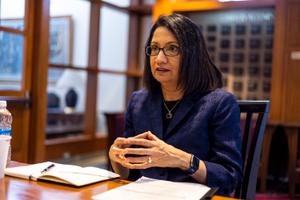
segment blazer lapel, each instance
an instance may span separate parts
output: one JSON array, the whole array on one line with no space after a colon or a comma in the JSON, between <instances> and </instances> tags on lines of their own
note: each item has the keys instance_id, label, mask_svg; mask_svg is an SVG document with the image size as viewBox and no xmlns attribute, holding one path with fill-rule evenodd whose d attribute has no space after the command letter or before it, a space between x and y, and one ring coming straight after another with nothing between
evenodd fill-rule
<instances>
[{"instance_id":1,"label":"blazer lapel","mask_svg":"<svg viewBox=\"0 0 300 200\"><path fill-rule=\"evenodd\" d=\"M154 95L149 98L148 97L148 102L147 104L149 105L148 109L148 114L149 112L150 119L149 123L151 123L151 127L153 132L158 138L162 139L163 137L163 132L162 134L163 129L162 126L162 110L161 94L154 94Z\"/></svg>"},{"instance_id":2,"label":"blazer lapel","mask_svg":"<svg viewBox=\"0 0 300 200\"><path fill-rule=\"evenodd\" d=\"M170 123L166 131L165 138L169 136L170 132L181 122L192 109L195 103L199 97L199 95L192 95L192 94L184 97L181 101L182 101L179 105L179 106L174 115L173 118Z\"/></svg>"}]
</instances>

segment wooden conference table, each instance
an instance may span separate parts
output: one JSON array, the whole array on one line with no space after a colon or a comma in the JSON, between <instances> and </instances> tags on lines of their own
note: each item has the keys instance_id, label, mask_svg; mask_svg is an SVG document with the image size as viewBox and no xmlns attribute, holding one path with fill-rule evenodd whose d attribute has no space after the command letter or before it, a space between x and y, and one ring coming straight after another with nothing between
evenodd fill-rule
<instances>
[{"instance_id":1,"label":"wooden conference table","mask_svg":"<svg viewBox=\"0 0 300 200\"><path fill-rule=\"evenodd\" d=\"M0 179L0 199L3 200L88 200L92 198L92 196L109 190L129 183L128 181L117 179L102 182L78 188L51 183L31 181L12 177L6 176L2 179ZM215 196L211 199L216 200L235 200L232 198L228 198L219 196ZM15 162L11 162L9 166L19 166L23 164Z\"/></svg>"}]
</instances>

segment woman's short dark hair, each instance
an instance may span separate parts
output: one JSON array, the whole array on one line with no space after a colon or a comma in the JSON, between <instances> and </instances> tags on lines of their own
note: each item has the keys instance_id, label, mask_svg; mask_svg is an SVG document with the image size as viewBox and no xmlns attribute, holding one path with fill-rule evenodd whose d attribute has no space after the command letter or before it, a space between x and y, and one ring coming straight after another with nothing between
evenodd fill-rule
<instances>
[{"instance_id":1,"label":"woman's short dark hair","mask_svg":"<svg viewBox=\"0 0 300 200\"><path fill-rule=\"evenodd\" d=\"M198 26L188 18L179 14L173 14L168 16L160 16L151 28L149 37L146 43L146 47L150 45L155 31L158 27L165 27L173 33L179 44L180 48L181 57L179 73L178 87L182 88L185 95L196 91L205 92L222 87L222 74L218 68L213 63L208 53L203 36ZM160 84L152 75L149 56L145 54L144 79L144 84L147 90L152 93L160 91Z\"/></svg>"}]
</instances>

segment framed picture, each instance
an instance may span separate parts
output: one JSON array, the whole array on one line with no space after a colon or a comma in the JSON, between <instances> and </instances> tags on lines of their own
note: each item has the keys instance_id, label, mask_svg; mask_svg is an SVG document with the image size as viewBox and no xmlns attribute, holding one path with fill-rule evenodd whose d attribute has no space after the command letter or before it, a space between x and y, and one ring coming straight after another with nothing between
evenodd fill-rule
<instances>
[{"instance_id":1,"label":"framed picture","mask_svg":"<svg viewBox=\"0 0 300 200\"><path fill-rule=\"evenodd\" d=\"M261 25L257 24L252 24L251 27L251 34L256 35L261 33Z\"/></svg>"},{"instance_id":2,"label":"framed picture","mask_svg":"<svg viewBox=\"0 0 300 200\"><path fill-rule=\"evenodd\" d=\"M270 92L271 86L269 81L264 81L263 84L263 91L266 92Z\"/></svg>"},{"instance_id":3,"label":"framed picture","mask_svg":"<svg viewBox=\"0 0 300 200\"><path fill-rule=\"evenodd\" d=\"M71 16L60 16L58 17L52 17L50 21L49 34L49 63L71 65L72 59L72 55L73 33L73 25ZM48 81L52 82L56 82L62 74L64 70L53 69L48 71Z\"/></svg>"},{"instance_id":4,"label":"framed picture","mask_svg":"<svg viewBox=\"0 0 300 200\"><path fill-rule=\"evenodd\" d=\"M207 36L207 41L210 42L214 42L216 39L216 37L214 36Z\"/></svg>"},{"instance_id":5,"label":"framed picture","mask_svg":"<svg viewBox=\"0 0 300 200\"><path fill-rule=\"evenodd\" d=\"M52 17L50 21L49 49L49 62L52 63L67 64L67 65L71 64L72 56L72 51L71 53L72 48L73 38L72 32L73 34L73 29L71 16L64 16L60 17Z\"/></svg>"},{"instance_id":6,"label":"framed picture","mask_svg":"<svg viewBox=\"0 0 300 200\"><path fill-rule=\"evenodd\" d=\"M219 60L222 62L228 62L229 60L229 54L227 53L223 53L223 52L219 54Z\"/></svg>"},{"instance_id":7,"label":"framed picture","mask_svg":"<svg viewBox=\"0 0 300 200\"><path fill-rule=\"evenodd\" d=\"M259 54L255 53L250 53L249 58L249 62L251 63L255 63L259 62L260 59Z\"/></svg>"},{"instance_id":8,"label":"framed picture","mask_svg":"<svg viewBox=\"0 0 300 200\"><path fill-rule=\"evenodd\" d=\"M242 67L234 67L233 70L233 74L236 76L240 76L238 77L243 76L244 72L244 68Z\"/></svg>"},{"instance_id":9,"label":"framed picture","mask_svg":"<svg viewBox=\"0 0 300 200\"><path fill-rule=\"evenodd\" d=\"M257 91L258 87L258 83L255 81L250 80L248 83L248 91L251 92Z\"/></svg>"},{"instance_id":10,"label":"framed picture","mask_svg":"<svg viewBox=\"0 0 300 200\"><path fill-rule=\"evenodd\" d=\"M229 25L222 25L221 28L221 34L224 35L229 35L231 31L231 26Z\"/></svg>"},{"instance_id":11,"label":"framed picture","mask_svg":"<svg viewBox=\"0 0 300 200\"><path fill-rule=\"evenodd\" d=\"M249 66L248 70L249 76L253 77L258 76L259 76L259 66L255 66L257 65L253 66Z\"/></svg>"},{"instance_id":12,"label":"framed picture","mask_svg":"<svg viewBox=\"0 0 300 200\"><path fill-rule=\"evenodd\" d=\"M265 52L264 58L264 62L267 63L271 63L272 61L272 53L270 52L266 53Z\"/></svg>"},{"instance_id":13,"label":"framed picture","mask_svg":"<svg viewBox=\"0 0 300 200\"><path fill-rule=\"evenodd\" d=\"M22 78L23 64L23 49L24 37L21 35L8 32L1 31L0 34L0 80L5 81L14 81L15 83L20 82ZM24 28L24 20L22 19L1 19L1 26L3 26L19 30L23 30Z\"/></svg>"},{"instance_id":14,"label":"framed picture","mask_svg":"<svg viewBox=\"0 0 300 200\"><path fill-rule=\"evenodd\" d=\"M230 40L226 39L222 39L220 42L220 48L225 48L226 49L230 48Z\"/></svg>"},{"instance_id":15,"label":"framed picture","mask_svg":"<svg viewBox=\"0 0 300 200\"><path fill-rule=\"evenodd\" d=\"M239 24L235 26L235 31L236 35L244 35L246 32L246 26L241 24Z\"/></svg>"},{"instance_id":16,"label":"framed picture","mask_svg":"<svg viewBox=\"0 0 300 200\"><path fill-rule=\"evenodd\" d=\"M245 40L241 39L237 39L235 42L235 48L237 49L241 49L245 47Z\"/></svg>"},{"instance_id":17,"label":"framed picture","mask_svg":"<svg viewBox=\"0 0 300 200\"><path fill-rule=\"evenodd\" d=\"M53 17L50 19L49 30L49 63L70 65L72 58L73 29L71 16L60 16L58 17ZM19 80L20 82L23 68L23 36L12 33L6 32L0 32L0 80ZM24 19L1 19L1 25L21 30L24 28ZM48 77L50 81L55 81L59 78L63 71L64 70L50 70Z\"/></svg>"},{"instance_id":18,"label":"framed picture","mask_svg":"<svg viewBox=\"0 0 300 200\"><path fill-rule=\"evenodd\" d=\"M221 65L220 68L221 72L224 73L229 73L229 67L227 66Z\"/></svg>"},{"instance_id":19,"label":"framed picture","mask_svg":"<svg viewBox=\"0 0 300 200\"><path fill-rule=\"evenodd\" d=\"M250 39L250 44L249 42L250 48L251 49L257 49L261 47L261 41L258 39Z\"/></svg>"},{"instance_id":20,"label":"framed picture","mask_svg":"<svg viewBox=\"0 0 300 200\"><path fill-rule=\"evenodd\" d=\"M271 76L271 66L265 66L263 69L263 74L265 78L270 78Z\"/></svg>"},{"instance_id":21,"label":"framed picture","mask_svg":"<svg viewBox=\"0 0 300 200\"><path fill-rule=\"evenodd\" d=\"M239 63L245 62L244 61L244 54L242 53L234 53L234 62Z\"/></svg>"},{"instance_id":22,"label":"framed picture","mask_svg":"<svg viewBox=\"0 0 300 200\"><path fill-rule=\"evenodd\" d=\"M233 84L233 90L236 92L241 92L243 89L243 83L238 81L235 81Z\"/></svg>"},{"instance_id":23,"label":"framed picture","mask_svg":"<svg viewBox=\"0 0 300 200\"><path fill-rule=\"evenodd\" d=\"M216 25L211 25L213 24L207 26L207 32L216 32L217 29Z\"/></svg>"}]
</instances>

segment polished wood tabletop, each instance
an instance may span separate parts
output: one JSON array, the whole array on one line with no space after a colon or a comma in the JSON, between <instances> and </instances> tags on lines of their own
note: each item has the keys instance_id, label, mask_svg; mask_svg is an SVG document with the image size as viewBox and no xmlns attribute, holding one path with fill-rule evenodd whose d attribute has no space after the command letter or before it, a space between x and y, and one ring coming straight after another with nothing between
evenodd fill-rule
<instances>
[{"instance_id":1,"label":"polished wood tabletop","mask_svg":"<svg viewBox=\"0 0 300 200\"><path fill-rule=\"evenodd\" d=\"M119 179L115 179L101 182L78 188L59 184L39 181L38 182L21 179L7 176L0 180L0 199L3 200L87 200L92 198L92 196L112 189L129 183L129 181ZM221 197L216 195L212 200L234 200L231 198ZM10 166L19 166L22 164L14 162L10 162Z\"/></svg>"}]
</instances>

